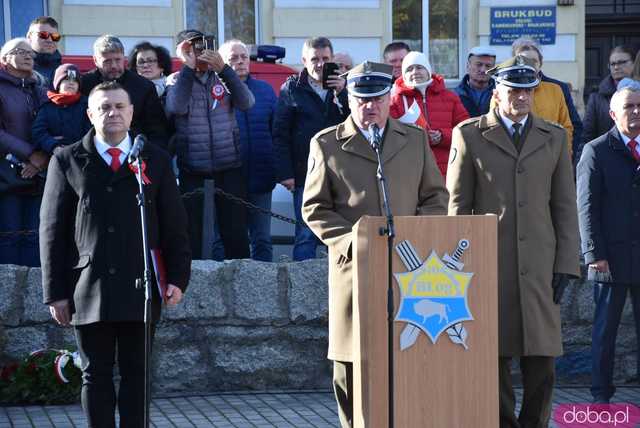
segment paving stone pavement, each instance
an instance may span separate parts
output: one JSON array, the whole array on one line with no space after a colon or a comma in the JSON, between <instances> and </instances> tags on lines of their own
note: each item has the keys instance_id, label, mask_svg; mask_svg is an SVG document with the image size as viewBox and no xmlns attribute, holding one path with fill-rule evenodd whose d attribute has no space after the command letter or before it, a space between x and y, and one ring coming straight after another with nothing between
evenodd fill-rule
<instances>
[{"instance_id":1,"label":"paving stone pavement","mask_svg":"<svg viewBox=\"0 0 640 428\"><path fill-rule=\"evenodd\" d=\"M207 427L224 428L329 428L339 427L337 412L332 393L327 391L311 392L305 391L293 392L255 393L227 393L191 396L176 396L157 398L153 400L151 421L154 428L203 428ZM86 426L81 407L77 404L64 406L46 406L0 407L0 428L69 428ZM591 401L588 388L555 388L554 404L565 403L582 403ZM640 405L640 387L619 387L613 401ZM522 389L516 389L519 402L521 399Z\"/></svg>"}]
</instances>

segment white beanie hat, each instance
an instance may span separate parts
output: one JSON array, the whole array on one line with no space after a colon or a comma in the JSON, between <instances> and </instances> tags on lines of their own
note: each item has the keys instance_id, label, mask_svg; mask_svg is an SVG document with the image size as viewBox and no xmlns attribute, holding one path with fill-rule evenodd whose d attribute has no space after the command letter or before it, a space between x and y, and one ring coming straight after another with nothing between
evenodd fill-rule
<instances>
[{"instance_id":1,"label":"white beanie hat","mask_svg":"<svg viewBox=\"0 0 640 428\"><path fill-rule=\"evenodd\" d=\"M404 74L409 66L414 65L421 65L426 68L427 71L430 77L432 73L431 66L425 54L420 52L414 51L410 51L404 58L402 62L402 74Z\"/></svg>"}]
</instances>

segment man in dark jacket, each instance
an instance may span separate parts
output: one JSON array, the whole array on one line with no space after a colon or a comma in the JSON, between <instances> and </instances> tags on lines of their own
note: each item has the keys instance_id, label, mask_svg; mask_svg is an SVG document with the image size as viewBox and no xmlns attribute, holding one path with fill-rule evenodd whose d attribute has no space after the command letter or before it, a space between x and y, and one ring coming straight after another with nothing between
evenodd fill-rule
<instances>
[{"instance_id":1,"label":"man in dark jacket","mask_svg":"<svg viewBox=\"0 0 640 428\"><path fill-rule=\"evenodd\" d=\"M58 24L56 20L47 16L43 16L37 18L31 22L28 30L27 37L33 50L37 53L34 62L34 70L40 74L45 80L43 86L47 87L51 87L55 70L61 63L62 58L57 46L57 42L61 40L61 35L58 31Z\"/></svg>"},{"instance_id":2,"label":"man in dark jacket","mask_svg":"<svg viewBox=\"0 0 640 428\"><path fill-rule=\"evenodd\" d=\"M116 396L113 383L113 369L116 350L121 379L118 400L121 427L143 427L144 403L144 313L145 291L136 287L136 280L142 277L144 268L140 216L137 202L138 182L127 157L132 145L132 134L128 133L134 110L127 93L117 82L106 82L96 87L90 95L88 113L94 128L80 141L56 151L49 165L41 213L40 232L43 298L55 320L62 325L73 324L82 361L83 381L81 399L90 427L115 427ZM171 306L180 301L189 281L191 261L186 225L187 219L175 181L168 155L153 144L147 144L142 152L143 170L148 182L145 187L149 248L161 250L166 269L167 289L161 297L155 284L152 291L152 318L155 325L159 318L162 298Z\"/></svg>"},{"instance_id":3,"label":"man in dark jacket","mask_svg":"<svg viewBox=\"0 0 640 428\"><path fill-rule=\"evenodd\" d=\"M250 74L250 58L247 46L239 40L229 40L220 47L220 53L224 60L247 86L255 98L255 105L247 111L236 109L236 119L239 127L244 169L247 178L249 202L266 210L271 210L272 191L275 185L274 155L272 141L272 125L277 98L271 85L264 81L253 78ZM248 228L251 247L251 257L255 260L272 262L273 258L273 251L271 239L271 215L253 210L248 211Z\"/></svg>"},{"instance_id":4,"label":"man in dark jacket","mask_svg":"<svg viewBox=\"0 0 640 428\"><path fill-rule=\"evenodd\" d=\"M610 52L608 66L610 73L600 83L597 91L591 93L588 100L584 117L584 129L581 147L574 149L579 151L577 160L582 150L582 146L599 137L608 131L615 125L610 115L610 100L616 89L618 82L626 77L630 77L633 70L633 60L635 57L635 50L629 46L621 45L613 48Z\"/></svg>"},{"instance_id":5,"label":"man in dark jacket","mask_svg":"<svg viewBox=\"0 0 640 428\"><path fill-rule=\"evenodd\" d=\"M344 79L336 75L328 78L328 90L322 87L322 69L324 63L332 61L333 49L330 40L324 37L306 39L303 47L302 59L305 69L297 76L292 76L282 85L275 116L273 136L277 159L277 180L289 190L293 192L295 214L298 222L302 222L301 207L309 153L310 140L318 131L345 121L350 113ZM316 248L319 242L309 227L296 224L293 258L298 261L315 257Z\"/></svg>"},{"instance_id":6,"label":"man in dark jacket","mask_svg":"<svg viewBox=\"0 0 640 428\"><path fill-rule=\"evenodd\" d=\"M195 30L185 30L176 35L178 56L184 62L181 71L170 76L167 82L166 112L175 120L176 133L175 137L181 190L187 193L203 187L205 179L213 179L216 187L245 200L247 194L245 177L242 166L242 158L235 114L236 108L245 111L254 105L254 97L232 68L226 65L218 52L207 48L203 33ZM214 259L236 259L249 257L249 248L247 232L247 215L245 207L224 197L216 195L215 201L218 230L224 246L224 255L214 253Z\"/></svg>"},{"instance_id":7,"label":"man in dark jacket","mask_svg":"<svg viewBox=\"0 0 640 428\"><path fill-rule=\"evenodd\" d=\"M611 116L616 124L610 130L585 146L577 169L578 211L583 254L588 268L588 278L596 281L594 287L595 311L592 335L592 381L591 392L595 403L608 403L614 394L613 375L617 332L627 295L630 294L635 321L636 335L640 339L640 245L640 125L640 88L626 87L614 93L610 105ZM640 374L640 360L637 369Z\"/></svg>"},{"instance_id":8,"label":"man in dark jacket","mask_svg":"<svg viewBox=\"0 0 640 428\"><path fill-rule=\"evenodd\" d=\"M134 115L131 127L134 132L144 134L152 142L166 148L168 136L167 120L153 83L145 78L125 68L124 46L117 37L110 35L103 35L94 42L93 49L94 53L93 57L96 69L82 76L81 88L82 94L88 96L92 89L102 82L115 80L124 87L129 94L134 108Z\"/></svg>"},{"instance_id":9,"label":"man in dark jacket","mask_svg":"<svg viewBox=\"0 0 640 428\"><path fill-rule=\"evenodd\" d=\"M495 86L495 82L485 72L495 66L496 54L493 48L482 46L477 46L470 50L466 67L467 73L463 78L461 82L454 90L462 102L470 117L476 117L488 113L491 99Z\"/></svg>"}]
</instances>

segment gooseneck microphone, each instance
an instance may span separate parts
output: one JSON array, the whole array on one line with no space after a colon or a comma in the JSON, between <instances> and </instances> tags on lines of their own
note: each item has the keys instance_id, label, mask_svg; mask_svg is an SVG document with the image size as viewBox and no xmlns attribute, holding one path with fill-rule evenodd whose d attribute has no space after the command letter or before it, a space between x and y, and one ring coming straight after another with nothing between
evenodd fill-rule
<instances>
[{"instance_id":1,"label":"gooseneck microphone","mask_svg":"<svg viewBox=\"0 0 640 428\"><path fill-rule=\"evenodd\" d=\"M146 136L142 134L139 134L135 137L133 145L130 151L128 157L128 161L130 165L136 162L145 145L147 141Z\"/></svg>"},{"instance_id":2,"label":"gooseneck microphone","mask_svg":"<svg viewBox=\"0 0 640 428\"><path fill-rule=\"evenodd\" d=\"M380 130L377 124L374 123L369 125L368 129L369 135L369 143L373 150L377 152L380 148L381 142L382 139L380 134Z\"/></svg>"}]
</instances>

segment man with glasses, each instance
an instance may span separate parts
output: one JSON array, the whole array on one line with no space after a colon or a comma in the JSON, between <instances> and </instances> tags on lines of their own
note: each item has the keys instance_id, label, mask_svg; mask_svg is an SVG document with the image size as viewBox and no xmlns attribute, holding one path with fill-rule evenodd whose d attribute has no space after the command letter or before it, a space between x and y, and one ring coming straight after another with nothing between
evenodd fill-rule
<instances>
[{"instance_id":1,"label":"man with glasses","mask_svg":"<svg viewBox=\"0 0 640 428\"><path fill-rule=\"evenodd\" d=\"M370 126L377 125L382 136L382 156L385 160L384 169L390 196L391 212L396 216L433 215L446 215L448 196L440 171L428 145L425 131L420 127L404 124L389 117L390 91L392 84L392 65L366 62L353 68L347 76L348 99L351 114L344 122L321 131L311 141L302 209L304 219L315 234L329 247L329 343L328 358L334 361L333 386L339 409L340 422L343 428L351 427L353 420L353 384L352 285L352 226L364 215L383 216L380 191L376 174L378 164L376 154L368 143Z\"/></svg>"},{"instance_id":2,"label":"man with glasses","mask_svg":"<svg viewBox=\"0 0 640 428\"><path fill-rule=\"evenodd\" d=\"M584 121L583 144L586 144L606 133L614 126L614 122L610 115L610 101L613 94L615 93L617 85L623 78L631 77L633 70L633 62L637 50L630 46L624 45L613 47L609 55L607 64L610 73L599 83L598 90L590 93L584 117Z\"/></svg>"},{"instance_id":3,"label":"man with glasses","mask_svg":"<svg viewBox=\"0 0 640 428\"><path fill-rule=\"evenodd\" d=\"M168 133L167 126L167 119L153 83L147 79L130 70L125 69L124 45L117 37L110 35L103 35L94 41L93 50L93 58L96 69L82 76L81 88L83 95L88 96L92 89L104 81L117 81L128 93L134 108L132 127L136 132L144 134L151 142L165 148L167 144Z\"/></svg>"},{"instance_id":4,"label":"man with glasses","mask_svg":"<svg viewBox=\"0 0 640 428\"><path fill-rule=\"evenodd\" d=\"M43 86L51 86L55 70L61 63L62 59L57 44L61 39L61 35L58 31L58 24L56 20L47 16L41 16L31 22L28 30L27 37L32 48L36 53L34 66L34 70L44 77L47 80Z\"/></svg>"}]
</instances>

